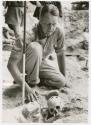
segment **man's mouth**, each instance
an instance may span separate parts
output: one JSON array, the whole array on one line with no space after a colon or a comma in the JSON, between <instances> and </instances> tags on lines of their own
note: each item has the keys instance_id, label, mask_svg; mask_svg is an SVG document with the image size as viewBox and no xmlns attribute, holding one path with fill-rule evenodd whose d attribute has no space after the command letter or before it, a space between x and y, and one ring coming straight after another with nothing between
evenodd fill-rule
<instances>
[{"instance_id":1,"label":"man's mouth","mask_svg":"<svg viewBox=\"0 0 91 125\"><path fill-rule=\"evenodd\" d=\"M54 32L52 31L48 31L47 34L52 34Z\"/></svg>"}]
</instances>

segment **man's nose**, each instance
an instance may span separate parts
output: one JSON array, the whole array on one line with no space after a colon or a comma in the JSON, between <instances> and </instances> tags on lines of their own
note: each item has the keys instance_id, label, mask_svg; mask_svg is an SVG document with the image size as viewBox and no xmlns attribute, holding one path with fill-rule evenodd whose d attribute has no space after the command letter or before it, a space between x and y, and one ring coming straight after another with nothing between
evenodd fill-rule
<instances>
[{"instance_id":1,"label":"man's nose","mask_svg":"<svg viewBox=\"0 0 91 125\"><path fill-rule=\"evenodd\" d=\"M50 31L51 30L54 28L53 24L50 24L49 27Z\"/></svg>"}]
</instances>

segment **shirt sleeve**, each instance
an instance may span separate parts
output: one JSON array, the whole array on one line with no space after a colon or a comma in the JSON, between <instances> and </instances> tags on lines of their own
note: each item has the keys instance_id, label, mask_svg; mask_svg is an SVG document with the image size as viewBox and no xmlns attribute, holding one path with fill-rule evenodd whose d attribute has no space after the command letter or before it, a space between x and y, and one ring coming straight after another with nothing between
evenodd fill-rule
<instances>
[{"instance_id":1,"label":"shirt sleeve","mask_svg":"<svg viewBox=\"0 0 91 125\"><path fill-rule=\"evenodd\" d=\"M63 52L64 48L64 32L60 29L58 27L57 34L57 41L55 45L55 52L58 54L62 52Z\"/></svg>"}]
</instances>

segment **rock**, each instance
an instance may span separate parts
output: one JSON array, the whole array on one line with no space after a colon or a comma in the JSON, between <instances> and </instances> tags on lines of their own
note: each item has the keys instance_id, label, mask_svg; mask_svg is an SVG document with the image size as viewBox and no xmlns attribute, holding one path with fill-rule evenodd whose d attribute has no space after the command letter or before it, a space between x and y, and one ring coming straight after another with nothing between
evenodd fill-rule
<instances>
[{"instance_id":1,"label":"rock","mask_svg":"<svg viewBox=\"0 0 91 125\"><path fill-rule=\"evenodd\" d=\"M83 43L82 48L86 50L88 50L88 41L84 40Z\"/></svg>"},{"instance_id":2,"label":"rock","mask_svg":"<svg viewBox=\"0 0 91 125\"><path fill-rule=\"evenodd\" d=\"M78 61L82 61L86 59L84 58L86 57L79 55L76 57L80 60Z\"/></svg>"},{"instance_id":3,"label":"rock","mask_svg":"<svg viewBox=\"0 0 91 125\"><path fill-rule=\"evenodd\" d=\"M12 85L4 90L3 93L4 96L9 97L15 97L21 90L20 85L18 84L14 84L16 85Z\"/></svg>"},{"instance_id":4,"label":"rock","mask_svg":"<svg viewBox=\"0 0 91 125\"><path fill-rule=\"evenodd\" d=\"M88 67L82 67L81 69L84 71L88 71Z\"/></svg>"},{"instance_id":5,"label":"rock","mask_svg":"<svg viewBox=\"0 0 91 125\"><path fill-rule=\"evenodd\" d=\"M36 122L34 121L38 122L40 117L40 113L39 110L40 112L40 107L38 103L36 101L34 102L30 102L30 103L19 106L12 109L10 109L4 110L2 116L3 122L13 122L17 123L22 122L28 122L26 123L31 122Z\"/></svg>"},{"instance_id":6,"label":"rock","mask_svg":"<svg viewBox=\"0 0 91 125\"><path fill-rule=\"evenodd\" d=\"M74 51L76 47L73 45L71 45L67 47L68 50L73 51Z\"/></svg>"}]
</instances>

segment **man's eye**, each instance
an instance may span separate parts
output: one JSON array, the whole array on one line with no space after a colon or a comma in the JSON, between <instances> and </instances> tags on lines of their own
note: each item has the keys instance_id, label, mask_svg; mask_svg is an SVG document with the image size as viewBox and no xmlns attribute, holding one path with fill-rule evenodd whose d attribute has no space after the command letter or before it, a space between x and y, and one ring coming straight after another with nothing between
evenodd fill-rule
<instances>
[{"instance_id":1,"label":"man's eye","mask_svg":"<svg viewBox=\"0 0 91 125\"><path fill-rule=\"evenodd\" d=\"M57 24L46 24L49 26L55 26Z\"/></svg>"},{"instance_id":2,"label":"man's eye","mask_svg":"<svg viewBox=\"0 0 91 125\"><path fill-rule=\"evenodd\" d=\"M54 27L56 24L53 24Z\"/></svg>"}]
</instances>

